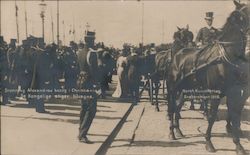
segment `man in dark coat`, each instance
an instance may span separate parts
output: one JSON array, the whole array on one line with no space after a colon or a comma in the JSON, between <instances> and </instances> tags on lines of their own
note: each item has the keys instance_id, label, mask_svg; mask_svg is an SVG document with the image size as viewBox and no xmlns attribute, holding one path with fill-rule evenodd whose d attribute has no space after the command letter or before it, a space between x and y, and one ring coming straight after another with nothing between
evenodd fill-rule
<instances>
[{"instance_id":1,"label":"man in dark coat","mask_svg":"<svg viewBox=\"0 0 250 155\"><path fill-rule=\"evenodd\" d=\"M97 64L97 54L93 52L95 36L95 32L93 32L87 31L85 38L86 45L85 45L83 49L81 47L79 50L78 60L80 71L79 79L78 79L80 86L80 88L85 90L87 89L92 90L96 89L97 83L97 79L98 75L96 70L98 65ZM78 138L80 142L87 143L93 143L87 138L87 134L90 127L94 118L96 113L97 101L97 96L95 92L94 92L90 94L91 98L89 99L82 99L81 101L80 122L79 133Z\"/></svg>"},{"instance_id":2,"label":"man in dark coat","mask_svg":"<svg viewBox=\"0 0 250 155\"><path fill-rule=\"evenodd\" d=\"M30 88L37 90L39 91L34 93L33 92L30 94L35 95L39 96L31 99L33 100L29 100L29 102L33 102L34 105L35 103L36 112L41 113L47 113L44 106L44 101L46 93L39 90L45 89L49 89L49 85L48 84L51 78L50 79L51 74L49 72L49 67L51 63L51 57L49 57L48 53L43 49L41 48L44 48L43 42L40 42L40 44L38 39L37 41L37 45L33 47L31 47L34 51L35 52L33 56L34 61L32 75L32 79ZM39 97L40 95L41 97L41 98Z\"/></svg>"},{"instance_id":3,"label":"man in dark coat","mask_svg":"<svg viewBox=\"0 0 250 155\"><path fill-rule=\"evenodd\" d=\"M8 88L8 76L9 72L7 56L7 45L4 41L3 37L1 35L0 37L0 75L1 81L0 79L1 85L0 83L1 87L1 91L3 99L2 100L1 104L4 105L9 103L8 98L9 94L6 92L5 91L6 88Z\"/></svg>"},{"instance_id":4,"label":"man in dark coat","mask_svg":"<svg viewBox=\"0 0 250 155\"><path fill-rule=\"evenodd\" d=\"M21 88L21 89L25 90L24 94L21 95L25 95L26 99L27 97L27 90L30 86L32 79L32 68L33 60L31 52L32 51L31 47L34 41L31 39L27 39L29 40L23 40L22 42L22 46L19 46L17 50L17 52L15 58L14 73L16 74L17 80L17 86L18 84Z\"/></svg>"},{"instance_id":5,"label":"man in dark coat","mask_svg":"<svg viewBox=\"0 0 250 155\"><path fill-rule=\"evenodd\" d=\"M205 46L213 43L213 42L216 38L219 32L217 29L212 26L214 17L213 16L213 12L207 12L206 15L205 20L207 24L207 26L200 29L198 33L196 38L196 42L197 46Z\"/></svg>"},{"instance_id":6,"label":"man in dark coat","mask_svg":"<svg viewBox=\"0 0 250 155\"><path fill-rule=\"evenodd\" d=\"M135 51L133 50L135 49L131 49L131 55L127 57L128 65L128 78L129 88L132 98L134 104L138 104L137 103L139 100L139 93L140 77L140 70L139 68L141 61L139 57Z\"/></svg>"},{"instance_id":7,"label":"man in dark coat","mask_svg":"<svg viewBox=\"0 0 250 155\"><path fill-rule=\"evenodd\" d=\"M65 80L65 89L67 89L69 93L72 88L76 88L77 78L77 77L79 73L79 69L77 63L77 57L76 53L73 48L66 47L65 50L63 57L65 70L64 76Z\"/></svg>"}]
</instances>

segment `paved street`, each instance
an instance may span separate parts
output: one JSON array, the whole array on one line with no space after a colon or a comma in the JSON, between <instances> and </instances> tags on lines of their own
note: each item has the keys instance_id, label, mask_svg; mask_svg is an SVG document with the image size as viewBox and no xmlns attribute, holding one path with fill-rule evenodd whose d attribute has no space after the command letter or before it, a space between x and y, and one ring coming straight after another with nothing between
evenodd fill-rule
<instances>
[{"instance_id":1,"label":"paved street","mask_svg":"<svg viewBox=\"0 0 250 155\"><path fill-rule=\"evenodd\" d=\"M96 143L90 145L79 143L77 138L78 134L80 104L71 101L71 103L51 104L46 104L46 109L51 112L48 114L39 114L35 112L34 108L28 108L26 103L13 104L9 106L1 106L1 153L4 155L54 155L76 155L80 154L93 155L100 146L105 140L130 106L130 104L122 103L110 103L98 102L98 111L91 128L89 132L89 139Z\"/></svg>"},{"instance_id":2,"label":"paved street","mask_svg":"<svg viewBox=\"0 0 250 155\"><path fill-rule=\"evenodd\" d=\"M207 122L203 119L203 115L197 111L190 111L185 107L182 113L181 127L183 132L185 135L185 139L179 139L175 141L170 141L168 138L168 130L169 132L168 123L166 116L165 105L161 105L161 112L155 112L154 108L150 104L145 103L140 105L142 110L140 111L142 115L140 120L136 117L136 123L134 124L130 122L131 126L134 125L134 131L132 132L130 131L131 127L125 124L123 129L120 132L120 133L112 144L112 147L109 149L108 154L130 154L128 155L137 154L158 154L162 155L168 153L166 154L187 155L204 155L208 154L225 155L235 155L235 147L231 139L226 132L225 127L225 107L221 106L220 110L219 121L216 122L213 129L213 133L214 137L212 140L215 146L218 150L216 153L210 153L206 152L204 143L205 139L202 134L205 133ZM242 125L243 132L245 138L242 138L242 144L249 153L250 149L250 142L249 144L250 136L249 109L244 111L244 117ZM127 136L124 136L129 130L131 134ZM131 116L127 121L133 120L133 116ZM138 128L135 129L136 124L138 124ZM133 138L132 133L135 133Z\"/></svg>"}]
</instances>

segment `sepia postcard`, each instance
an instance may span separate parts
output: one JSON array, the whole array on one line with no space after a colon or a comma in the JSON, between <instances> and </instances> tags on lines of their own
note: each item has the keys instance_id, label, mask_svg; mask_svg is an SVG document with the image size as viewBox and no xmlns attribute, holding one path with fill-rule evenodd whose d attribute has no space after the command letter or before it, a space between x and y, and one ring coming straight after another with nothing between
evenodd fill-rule
<instances>
[{"instance_id":1,"label":"sepia postcard","mask_svg":"<svg viewBox=\"0 0 250 155\"><path fill-rule=\"evenodd\" d=\"M250 0L244 0L0 0L0 138L0 155L7 155L187 155L250 155L250 20Z\"/></svg>"}]
</instances>

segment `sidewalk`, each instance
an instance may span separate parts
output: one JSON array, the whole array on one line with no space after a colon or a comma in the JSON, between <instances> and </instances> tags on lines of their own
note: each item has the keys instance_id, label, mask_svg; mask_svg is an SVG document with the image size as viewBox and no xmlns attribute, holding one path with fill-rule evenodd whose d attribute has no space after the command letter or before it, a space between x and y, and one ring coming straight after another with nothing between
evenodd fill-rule
<instances>
[{"instance_id":1,"label":"sidewalk","mask_svg":"<svg viewBox=\"0 0 250 155\"><path fill-rule=\"evenodd\" d=\"M51 112L48 114L42 114L36 113L34 108L29 108L26 102L17 102L8 106L1 106L1 151L2 155L79 155L93 155L105 140L129 108L130 103L120 103L102 102L98 102L97 113L89 132L89 139L95 143L93 144L89 144L79 143L77 138L79 123L80 103L77 101L60 101L60 103L53 103L46 104L46 110Z\"/></svg>"}]
</instances>

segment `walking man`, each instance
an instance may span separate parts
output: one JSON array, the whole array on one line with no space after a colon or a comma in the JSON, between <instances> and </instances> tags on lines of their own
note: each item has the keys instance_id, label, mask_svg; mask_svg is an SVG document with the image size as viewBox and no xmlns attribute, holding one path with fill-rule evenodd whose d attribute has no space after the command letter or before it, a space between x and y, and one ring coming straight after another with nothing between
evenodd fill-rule
<instances>
[{"instance_id":1,"label":"walking man","mask_svg":"<svg viewBox=\"0 0 250 155\"><path fill-rule=\"evenodd\" d=\"M97 86L97 82L96 77L99 76L95 73L97 73L97 53L93 52L95 36L95 32L93 32L87 31L85 38L86 46L85 44L84 48L79 48L78 63L79 61L80 74L78 79L80 87L80 89L89 90L93 91L87 95L91 97L89 98L81 99L80 123L78 140L81 142L89 144L92 143L87 137L87 134L94 118L96 113L97 101L97 94L92 90L96 90Z\"/></svg>"}]
</instances>

